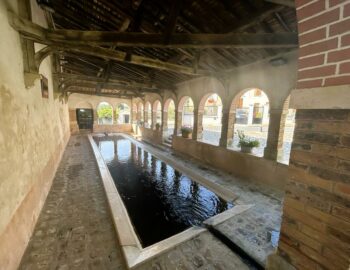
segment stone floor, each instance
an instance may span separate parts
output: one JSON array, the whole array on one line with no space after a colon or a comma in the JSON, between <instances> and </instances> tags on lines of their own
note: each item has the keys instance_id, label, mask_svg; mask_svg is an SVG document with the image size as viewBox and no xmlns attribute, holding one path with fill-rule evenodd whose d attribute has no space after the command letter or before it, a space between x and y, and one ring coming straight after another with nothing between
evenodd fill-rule
<instances>
[{"instance_id":1,"label":"stone floor","mask_svg":"<svg viewBox=\"0 0 350 270\"><path fill-rule=\"evenodd\" d=\"M67 147L55 177L53 184L43 208L33 234L23 258L19 269L51 269L55 270L78 269L125 269L124 263L110 215L97 167L92 151L86 136L72 136ZM254 267L246 265L240 258L210 233L206 231L195 238L181 244L173 249L166 252L137 267L136 270L193 270L197 269L204 270L254 269Z\"/></svg>"},{"instance_id":2,"label":"stone floor","mask_svg":"<svg viewBox=\"0 0 350 270\"><path fill-rule=\"evenodd\" d=\"M48 196L40 215L28 247L22 259L20 269L55 269L59 270L74 269L125 269L120 249L118 247L116 234L109 213L107 202L99 176L97 167L87 136L72 136L65 151Z\"/></svg>"}]
</instances>

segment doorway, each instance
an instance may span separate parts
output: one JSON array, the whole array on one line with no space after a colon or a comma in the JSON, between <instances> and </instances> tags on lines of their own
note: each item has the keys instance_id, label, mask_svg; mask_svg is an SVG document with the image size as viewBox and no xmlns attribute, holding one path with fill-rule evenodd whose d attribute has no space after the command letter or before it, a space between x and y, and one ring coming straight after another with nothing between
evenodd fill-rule
<instances>
[{"instance_id":1,"label":"doorway","mask_svg":"<svg viewBox=\"0 0 350 270\"><path fill-rule=\"evenodd\" d=\"M92 129L93 127L93 111L92 109L88 109L78 108L80 109L76 109L77 122L78 122L79 129Z\"/></svg>"}]
</instances>

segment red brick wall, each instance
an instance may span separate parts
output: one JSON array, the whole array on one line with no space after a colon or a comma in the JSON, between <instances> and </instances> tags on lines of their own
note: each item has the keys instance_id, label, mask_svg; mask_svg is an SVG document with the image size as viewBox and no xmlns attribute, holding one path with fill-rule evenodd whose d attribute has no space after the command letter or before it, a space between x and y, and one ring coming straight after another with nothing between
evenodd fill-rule
<instances>
[{"instance_id":1,"label":"red brick wall","mask_svg":"<svg viewBox=\"0 0 350 270\"><path fill-rule=\"evenodd\" d=\"M296 0L297 15L300 47L299 51L298 74L298 89L350 84L350 0Z\"/></svg>"},{"instance_id":2,"label":"red brick wall","mask_svg":"<svg viewBox=\"0 0 350 270\"><path fill-rule=\"evenodd\" d=\"M298 109L296 116L296 125L293 142L284 204L282 224L277 256L271 256L271 269L293 269L279 263L278 258L282 258L297 269L350 269L350 129L350 109ZM298 66L298 89L333 86L350 85L350 0L296 0L300 48ZM296 104L298 108L302 108L302 104Z\"/></svg>"}]
</instances>

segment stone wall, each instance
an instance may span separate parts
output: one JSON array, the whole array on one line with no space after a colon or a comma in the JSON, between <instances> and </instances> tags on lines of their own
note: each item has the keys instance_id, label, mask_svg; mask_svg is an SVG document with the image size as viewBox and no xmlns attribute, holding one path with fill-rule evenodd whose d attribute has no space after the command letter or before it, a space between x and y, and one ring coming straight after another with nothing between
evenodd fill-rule
<instances>
[{"instance_id":1,"label":"stone wall","mask_svg":"<svg viewBox=\"0 0 350 270\"><path fill-rule=\"evenodd\" d=\"M134 130L132 130L132 125L130 124L115 124L111 125L94 125L93 130L93 132L99 133L100 132L116 133L120 132L125 133L130 133Z\"/></svg>"},{"instance_id":2,"label":"stone wall","mask_svg":"<svg viewBox=\"0 0 350 270\"><path fill-rule=\"evenodd\" d=\"M69 137L68 107L64 100L59 100L54 91L51 70L51 58L46 58L41 65L38 72L48 78L49 88L49 98L42 98L40 80L35 80L33 86L26 88L25 85L22 52L19 34L10 27L7 16L7 9L17 13L17 1L0 1L0 30L1 34L0 45L1 56L0 61L0 158L0 269L9 270L16 269L30 237L41 209L51 185L52 180ZM45 18L40 8L36 6L36 1L31 1L33 20L37 23L45 26Z\"/></svg>"},{"instance_id":3,"label":"stone wall","mask_svg":"<svg viewBox=\"0 0 350 270\"><path fill-rule=\"evenodd\" d=\"M140 127L140 136L142 136L142 139L149 142L157 145L157 144L159 145L163 143L162 133L161 130L156 130L148 128Z\"/></svg>"},{"instance_id":4,"label":"stone wall","mask_svg":"<svg viewBox=\"0 0 350 270\"><path fill-rule=\"evenodd\" d=\"M177 136L173 136L173 149L177 151L195 158L214 167L232 174L236 176L262 183L281 189L283 189L286 182L288 169L286 165L278 163L277 162L230 150L220 147L184 138Z\"/></svg>"},{"instance_id":5,"label":"stone wall","mask_svg":"<svg viewBox=\"0 0 350 270\"><path fill-rule=\"evenodd\" d=\"M91 109L93 110L94 115L93 132L132 132L132 128L131 124L133 113L131 99L126 99L107 97L91 95L80 94L74 93L69 96L68 103L69 108L70 128L72 134L78 133L79 129L76 116L76 109L80 108ZM112 106L115 111L119 104L123 103L129 106L130 110L130 124L118 124L114 123L111 125L102 125L98 124L97 113L97 106L102 102L107 102Z\"/></svg>"}]
</instances>

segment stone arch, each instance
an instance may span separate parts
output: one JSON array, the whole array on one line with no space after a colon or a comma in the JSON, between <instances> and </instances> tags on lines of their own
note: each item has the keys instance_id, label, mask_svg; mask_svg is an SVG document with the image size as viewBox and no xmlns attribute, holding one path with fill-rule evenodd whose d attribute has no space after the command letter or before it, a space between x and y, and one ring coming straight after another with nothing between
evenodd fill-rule
<instances>
[{"instance_id":1,"label":"stone arch","mask_svg":"<svg viewBox=\"0 0 350 270\"><path fill-rule=\"evenodd\" d=\"M227 142L228 148L235 150L240 150L238 146L238 138L237 131L240 130L244 132L250 139L257 139L261 145L253 150L253 154L261 157L264 156L264 149L267 143L267 139L269 122L270 101L269 97L264 90L252 87L244 89L234 96L230 106L228 119Z\"/></svg>"},{"instance_id":2,"label":"stone arch","mask_svg":"<svg viewBox=\"0 0 350 270\"><path fill-rule=\"evenodd\" d=\"M177 111L182 112L183 110L184 105L186 102L187 101L190 99L192 102L192 103L194 107L194 102L192 97L188 96L182 96L179 100L177 107Z\"/></svg>"},{"instance_id":3,"label":"stone arch","mask_svg":"<svg viewBox=\"0 0 350 270\"><path fill-rule=\"evenodd\" d=\"M105 101L101 101L97 106L96 109L97 117L97 121L99 125L112 125L113 123L113 110L113 106L109 103Z\"/></svg>"},{"instance_id":4,"label":"stone arch","mask_svg":"<svg viewBox=\"0 0 350 270\"><path fill-rule=\"evenodd\" d=\"M75 106L75 108L79 109L77 108L89 109L93 109L93 106L90 102L86 101L82 101L78 102Z\"/></svg>"},{"instance_id":5,"label":"stone arch","mask_svg":"<svg viewBox=\"0 0 350 270\"><path fill-rule=\"evenodd\" d=\"M189 126L193 128L194 122L194 102L191 96L182 96L179 100L179 101L176 108L176 125L175 123L176 129L176 134L181 134L181 127L184 126Z\"/></svg>"},{"instance_id":6,"label":"stone arch","mask_svg":"<svg viewBox=\"0 0 350 270\"><path fill-rule=\"evenodd\" d=\"M219 145L221 134L222 121L222 117L223 103L221 98L216 92L212 92L204 95L199 102L198 106L197 119L197 134L196 138L210 144Z\"/></svg>"},{"instance_id":7,"label":"stone arch","mask_svg":"<svg viewBox=\"0 0 350 270\"><path fill-rule=\"evenodd\" d=\"M130 109L129 105L124 102L123 102L116 104L115 113L116 123L121 124L129 124L130 122L131 109Z\"/></svg>"}]
</instances>

